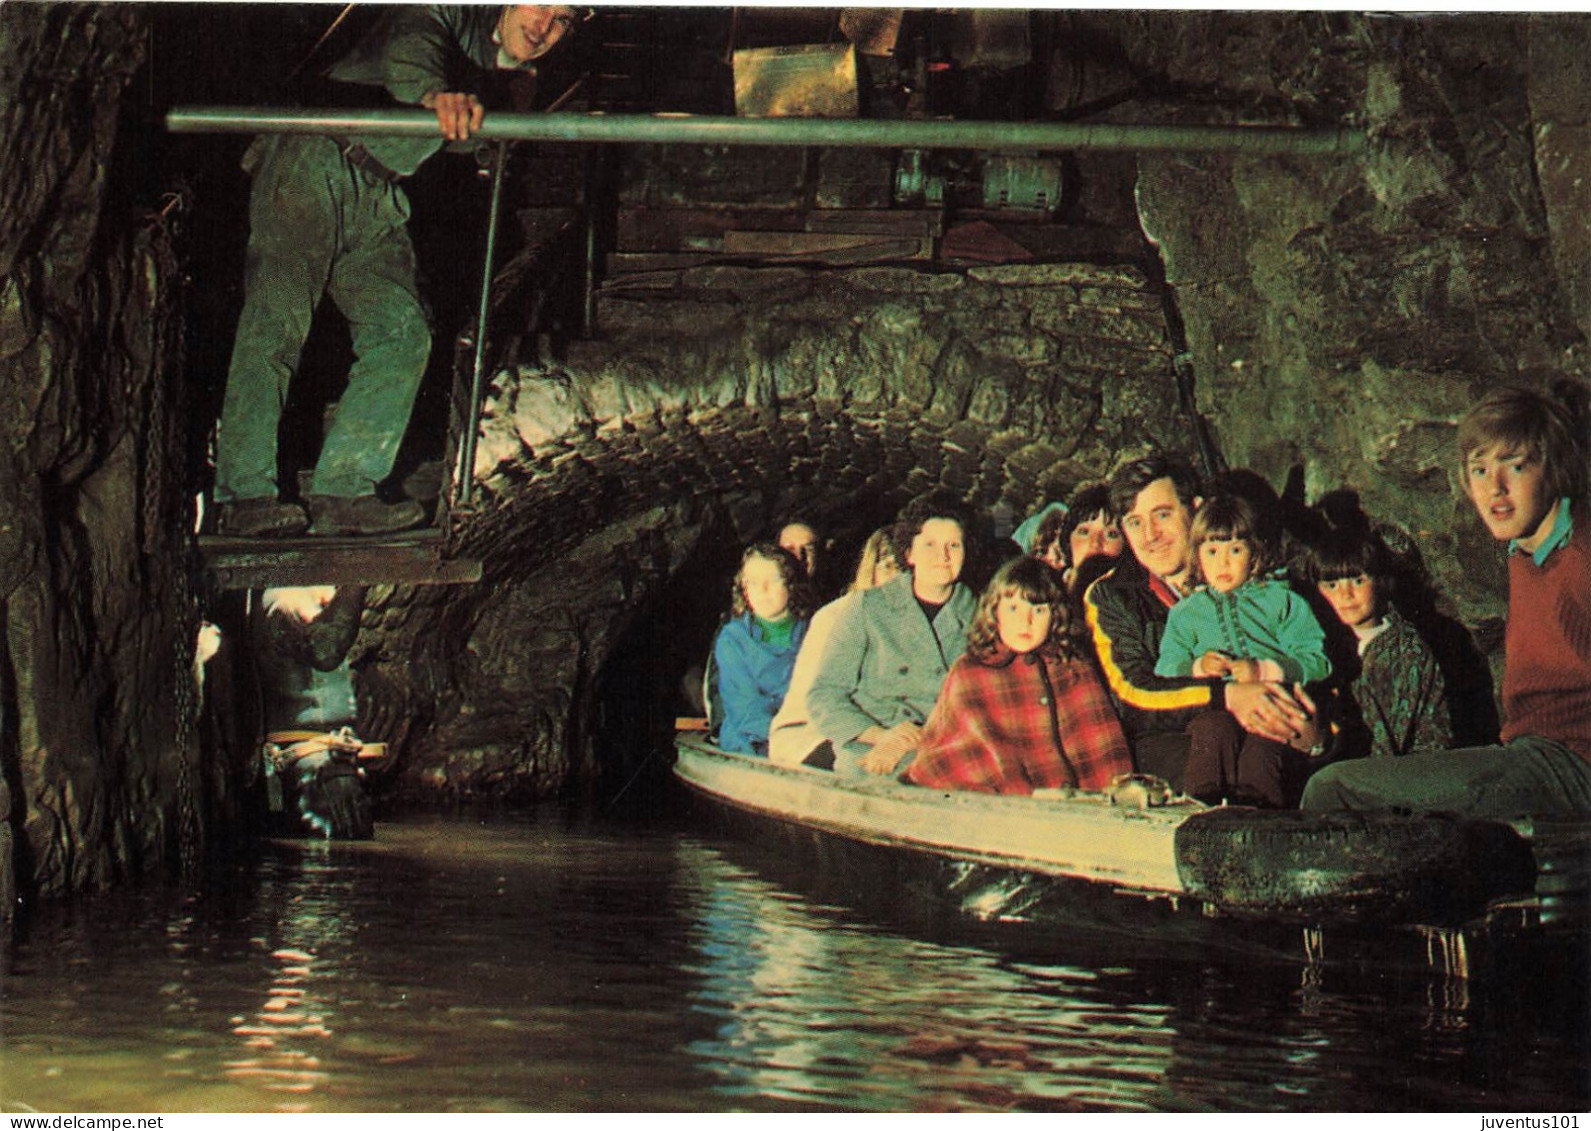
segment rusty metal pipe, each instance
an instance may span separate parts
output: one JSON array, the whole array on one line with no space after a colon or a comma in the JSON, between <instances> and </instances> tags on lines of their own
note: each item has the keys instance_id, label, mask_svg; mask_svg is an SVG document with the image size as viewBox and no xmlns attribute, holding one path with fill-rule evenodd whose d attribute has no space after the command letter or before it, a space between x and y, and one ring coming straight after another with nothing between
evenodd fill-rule
<instances>
[{"instance_id":1,"label":"rusty metal pipe","mask_svg":"<svg viewBox=\"0 0 1591 1131\"><path fill-rule=\"evenodd\" d=\"M1366 144L1364 131L1353 129L1314 130L1264 126L1213 126L1032 122L794 118L747 118L675 114L489 113L475 136L482 140L533 140L557 142L678 144L1038 151L1158 151L1260 154L1339 155L1361 152ZM295 133L300 134L433 136L438 128L433 113L421 110L312 110L210 106L173 108L166 116L167 129L175 133Z\"/></svg>"}]
</instances>

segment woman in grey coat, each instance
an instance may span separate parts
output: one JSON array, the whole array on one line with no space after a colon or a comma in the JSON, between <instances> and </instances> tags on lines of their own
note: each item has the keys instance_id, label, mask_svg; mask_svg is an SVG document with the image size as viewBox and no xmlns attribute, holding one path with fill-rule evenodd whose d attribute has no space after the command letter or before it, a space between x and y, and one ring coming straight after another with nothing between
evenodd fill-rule
<instances>
[{"instance_id":1,"label":"woman in grey coat","mask_svg":"<svg viewBox=\"0 0 1591 1131\"><path fill-rule=\"evenodd\" d=\"M865 591L829 637L808 700L815 729L833 750L833 769L840 773L892 773L915 748L923 724L933 706L950 665L962 654L976 598L959 579L966 559L966 519L957 501L944 495L929 495L913 500L900 514L895 533L897 557L908 570L887 584Z\"/></svg>"}]
</instances>

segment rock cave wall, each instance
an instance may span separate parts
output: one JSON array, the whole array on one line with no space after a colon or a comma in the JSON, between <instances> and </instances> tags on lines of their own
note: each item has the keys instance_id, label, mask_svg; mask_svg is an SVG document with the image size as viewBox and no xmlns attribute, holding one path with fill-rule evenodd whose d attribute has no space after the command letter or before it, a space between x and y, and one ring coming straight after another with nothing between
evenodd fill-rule
<instances>
[{"instance_id":1,"label":"rock cave wall","mask_svg":"<svg viewBox=\"0 0 1591 1131\"><path fill-rule=\"evenodd\" d=\"M181 352L175 298L181 284L164 203L146 193L139 146L125 132L124 101L147 49L147 30L137 5L6 4L0 12L0 394L4 468L0 470L0 893L6 918L22 897L107 885L162 864L195 866L205 851L210 817L235 802L236 780L224 767L201 757L192 655L198 612L190 594L191 504L183 473Z\"/></svg>"},{"instance_id":2,"label":"rock cave wall","mask_svg":"<svg viewBox=\"0 0 1591 1131\"><path fill-rule=\"evenodd\" d=\"M1296 66L1316 76L1334 75L1372 141L1365 160L1333 162L1154 156L1142 160L1138 195L1146 229L1160 244L1184 320L1200 398L1226 459L1279 483L1291 466L1302 466L1310 498L1342 485L1358 490L1369 513L1399 523L1419 545L1441 591L1471 624L1501 616L1507 594L1503 561L1455 484L1452 423L1484 388L1535 370L1584 371L1587 322L1584 250L1591 185L1567 170L1585 170L1587 20L1570 18L1440 17L1354 19L1312 22L1324 34ZM1218 60L1178 44L1172 70L1191 83L1216 82Z\"/></svg>"}]
</instances>

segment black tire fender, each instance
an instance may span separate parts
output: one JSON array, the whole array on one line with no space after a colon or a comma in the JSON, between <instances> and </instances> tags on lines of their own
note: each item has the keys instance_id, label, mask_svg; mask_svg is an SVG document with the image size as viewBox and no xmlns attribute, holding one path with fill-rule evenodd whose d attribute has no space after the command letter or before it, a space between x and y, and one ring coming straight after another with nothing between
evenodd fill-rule
<instances>
[{"instance_id":1,"label":"black tire fender","mask_svg":"<svg viewBox=\"0 0 1591 1131\"><path fill-rule=\"evenodd\" d=\"M1536 871L1528 844L1507 824L1436 814L1274 811L1228 806L1195 814L1177 827L1175 845L1178 873L1187 892L1232 914L1288 918L1314 923L1330 919L1420 922L1434 925L1463 922L1499 896L1531 893Z\"/></svg>"}]
</instances>

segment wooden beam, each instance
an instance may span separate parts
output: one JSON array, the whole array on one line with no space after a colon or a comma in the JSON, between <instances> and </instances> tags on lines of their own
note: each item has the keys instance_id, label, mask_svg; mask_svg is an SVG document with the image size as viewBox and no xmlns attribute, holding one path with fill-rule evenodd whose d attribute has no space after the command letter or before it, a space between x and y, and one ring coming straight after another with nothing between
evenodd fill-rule
<instances>
[{"instance_id":1,"label":"wooden beam","mask_svg":"<svg viewBox=\"0 0 1591 1131\"><path fill-rule=\"evenodd\" d=\"M483 573L481 561L447 557L442 533L433 529L378 537L235 538L212 535L199 536L198 544L206 566L222 589L256 589L279 586L400 584L413 585L467 584L479 581Z\"/></svg>"}]
</instances>

